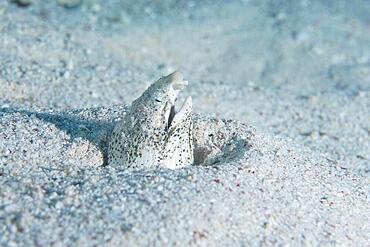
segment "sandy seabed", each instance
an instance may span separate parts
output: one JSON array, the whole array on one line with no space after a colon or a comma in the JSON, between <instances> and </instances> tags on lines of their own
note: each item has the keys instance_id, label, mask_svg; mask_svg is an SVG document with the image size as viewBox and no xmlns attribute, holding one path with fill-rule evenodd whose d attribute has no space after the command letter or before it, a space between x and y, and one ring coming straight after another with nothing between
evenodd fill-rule
<instances>
[{"instance_id":1,"label":"sandy seabed","mask_svg":"<svg viewBox=\"0 0 370 247\"><path fill-rule=\"evenodd\" d=\"M17 0L0 2L0 246L238 246L325 245L368 246L370 237L369 170L370 164L370 4L366 1L268 1L116 1L112 0L66 1ZM107 142L114 123L120 119L130 103L144 91L152 81L178 68L190 84L182 97L193 96L196 141L212 143L224 153L215 163L174 170L163 169L127 171L105 165ZM222 141L202 134L205 128L224 137L246 137L246 144L230 153ZM197 157L202 150L198 146Z\"/></svg>"}]
</instances>

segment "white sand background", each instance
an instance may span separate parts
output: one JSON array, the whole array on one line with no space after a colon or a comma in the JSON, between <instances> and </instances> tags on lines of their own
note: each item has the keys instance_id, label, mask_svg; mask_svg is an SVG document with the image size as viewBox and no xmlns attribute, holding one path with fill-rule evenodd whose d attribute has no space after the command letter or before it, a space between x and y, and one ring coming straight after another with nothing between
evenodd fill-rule
<instances>
[{"instance_id":1,"label":"white sand background","mask_svg":"<svg viewBox=\"0 0 370 247\"><path fill-rule=\"evenodd\" d=\"M370 237L369 175L370 161L370 4L366 1L334 1L327 3L320 1L108 1L86 0L72 8L66 8L51 1L33 0L27 8L8 1L0 2L0 246L238 246L313 245L368 246ZM254 127L257 131L239 155L228 157L211 166L195 166L178 170L121 171L103 165L109 131L131 102L142 93L152 81L178 68L191 84L179 101L189 95L193 97L194 112L214 117L238 120ZM229 133L246 134L232 125Z\"/></svg>"}]
</instances>

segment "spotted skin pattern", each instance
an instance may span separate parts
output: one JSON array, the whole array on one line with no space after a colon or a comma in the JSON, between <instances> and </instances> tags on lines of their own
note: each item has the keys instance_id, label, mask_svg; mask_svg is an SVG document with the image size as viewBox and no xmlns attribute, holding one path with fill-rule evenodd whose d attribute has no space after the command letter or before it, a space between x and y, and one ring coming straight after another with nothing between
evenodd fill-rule
<instances>
[{"instance_id":1,"label":"spotted skin pattern","mask_svg":"<svg viewBox=\"0 0 370 247\"><path fill-rule=\"evenodd\" d=\"M175 102L178 95L188 84L183 78L182 74L177 71L169 75L161 78L154 83L137 99L132 104L128 112L121 121L117 123L112 133L108 150L108 164L112 166L117 166L129 169L137 169L159 167L163 167L171 169L175 169L187 166L193 164L193 139L192 102L191 97L188 97L179 111L175 114Z\"/></svg>"}]
</instances>

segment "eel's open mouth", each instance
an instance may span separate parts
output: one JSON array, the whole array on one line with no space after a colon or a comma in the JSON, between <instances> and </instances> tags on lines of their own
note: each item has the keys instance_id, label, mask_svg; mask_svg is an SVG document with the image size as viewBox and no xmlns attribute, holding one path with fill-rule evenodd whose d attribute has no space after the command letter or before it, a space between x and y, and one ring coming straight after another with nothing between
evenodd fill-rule
<instances>
[{"instance_id":1,"label":"eel's open mouth","mask_svg":"<svg viewBox=\"0 0 370 247\"><path fill-rule=\"evenodd\" d=\"M190 113L191 115L192 107L192 99L190 95L189 98L188 96L178 112L175 111L175 105L172 105L170 111L170 112L167 123L167 130L171 128L173 126L175 126L186 120Z\"/></svg>"},{"instance_id":2,"label":"eel's open mouth","mask_svg":"<svg viewBox=\"0 0 370 247\"><path fill-rule=\"evenodd\" d=\"M169 80L174 91L174 96L173 102L169 102L171 106L168 116L166 129L168 130L172 125L175 125L179 123L186 118L191 111L192 106L191 97L188 97L183 104L178 112L176 112L175 107L175 102L177 98L177 96L187 85L188 87L188 81L184 80L183 76L180 72L176 71L166 77L167 80Z\"/></svg>"},{"instance_id":3,"label":"eel's open mouth","mask_svg":"<svg viewBox=\"0 0 370 247\"><path fill-rule=\"evenodd\" d=\"M172 105L171 107L169 116L167 124L167 129L169 129L169 127L170 127L174 117L176 113L175 110L175 105Z\"/></svg>"}]
</instances>

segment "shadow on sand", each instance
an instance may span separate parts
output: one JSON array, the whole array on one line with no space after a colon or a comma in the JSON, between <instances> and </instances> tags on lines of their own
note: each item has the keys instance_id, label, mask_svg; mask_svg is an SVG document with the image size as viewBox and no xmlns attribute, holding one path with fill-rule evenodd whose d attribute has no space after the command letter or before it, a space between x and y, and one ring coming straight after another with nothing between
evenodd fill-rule
<instances>
[{"instance_id":1,"label":"shadow on sand","mask_svg":"<svg viewBox=\"0 0 370 247\"><path fill-rule=\"evenodd\" d=\"M77 110L69 112L59 112L55 113L43 112L32 111L20 109L8 108L0 108L0 116L4 113L16 113L28 116L29 117L35 117L40 120L50 123L54 124L59 129L66 132L70 136L72 140L78 138L84 139L88 141L100 149L104 158L104 165L108 164L107 163L107 153L109 134L113 130L114 124L113 120L108 121L100 120L85 119L84 117L80 116L81 110Z\"/></svg>"}]
</instances>

